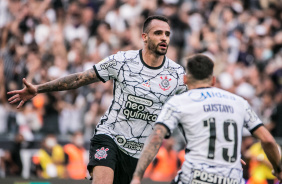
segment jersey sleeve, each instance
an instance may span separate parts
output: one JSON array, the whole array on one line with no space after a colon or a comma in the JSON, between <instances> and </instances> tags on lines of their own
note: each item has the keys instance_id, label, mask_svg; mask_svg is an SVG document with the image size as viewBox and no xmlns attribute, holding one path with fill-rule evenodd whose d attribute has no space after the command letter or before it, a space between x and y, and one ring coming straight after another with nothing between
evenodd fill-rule
<instances>
[{"instance_id":1,"label":"jersey sleeve","mask_svg":"<svg viewBox=\"0 0 282 184\"><path fill-rule=\"evenodd\" d=\"M183 78L186 73L185 72L184 68L182 66L181 69L179 72L179 84L178 88L176 92L176 94L181 94L187 91L188 90L187 86L184 82L184 79Z\"/></svg>"},{"instance_id":2,"label":"jersey sleeve","mask_svg":"<svg viewBox=\"0 0 282 184\"><path fill-rule=\"evenodd\" d=\"M163 107L160 113L156 122L156 124L160 124L165 126L167 128L168 132L165 138L169 138L173 131L177 126L180 119L180 115L181 115L179 110L175 102L175 98L173 96Z\"/></svg>"},{"instance_id":3,"label":"jersey sleeve","mask_svg":"<svg viewBox=\"0 0 282 184\"><path fill-rule=\"evenodd\" d=\"M94 69L98 78L103 82L105 82L111 79L117 79L117 75L122 66L124 60L122 55L119 51L118 53L110 56L104 59L98 63L93 66Z\"/></svg>"},{"instance_id":4,"label":"jersey sleeve","mask_svg":"<svg viewBox=\"0 0 282 184\"><path fill-rule=\"evenodd\" d=\"M244 126L252 133L258 128L263 125L261 120L259 119L257 115L250 106L248 102L246 100L245 102L245 106L244 104L245 111L244 122Z\"/></svg>"}]
</instances>

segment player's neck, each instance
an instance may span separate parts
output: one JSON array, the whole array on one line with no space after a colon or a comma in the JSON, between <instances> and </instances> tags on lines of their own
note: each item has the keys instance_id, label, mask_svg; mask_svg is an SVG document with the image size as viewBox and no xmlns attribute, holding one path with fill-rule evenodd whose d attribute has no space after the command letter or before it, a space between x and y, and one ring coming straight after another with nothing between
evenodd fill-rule
<instances>
[{"instance_id":1,"label":"player's neck","mask_svg":"<svg viewBox=\"0 0 282 184\"><path fill-rule=\"evenodd\" d=\"M187 85L189 90L194 89L205 88L209 88L214 86L215 84L215 80L216 80L214 76L213 75L211 79L210 77L200 80L194 79L195 78L191 75L187 74L188 75L185 75L183 79L185 84Z\"/></svg>"},{"instance_id":2,"label":"player's neck","mask_svg":"<svg viewBox=\"0 0 282 184\"><path fill-rule=\"evenodd\" d=\"M204 88L208 88L213 87L212 85L203 83L200 83L196 84L189 84L188 87L189 90L194 89Z\"/></svg>"},{"instance_id":3,"label":"player's neck","mask_svg":"<svg viewBox=\"0 0 282 184\"><path fill-rule=\"evenodd\" d=\"M146 49L143 49L142 52L143 61L149 66L154 67L158 67L162 64L164 59L164 55L157 55L153 53L153 52Z\"/></svg>"}]
</instances>

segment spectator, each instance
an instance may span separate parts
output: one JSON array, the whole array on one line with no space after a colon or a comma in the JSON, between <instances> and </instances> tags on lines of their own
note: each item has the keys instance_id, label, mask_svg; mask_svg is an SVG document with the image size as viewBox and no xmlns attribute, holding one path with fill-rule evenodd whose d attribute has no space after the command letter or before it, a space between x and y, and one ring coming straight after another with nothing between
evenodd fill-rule
<instances>
[{"instance_id":1,"label":"spectator","mask_svg":"<svg viewBox=\"0 0 282 184\"><path fill-rule=\"evenodd\" d=\"M273 176L272 171L273 169L271 164L267 158L266 154L264 152L260 142L257 142L251 146L245 155L246 157L246 159L250 159L250 167L249 169L250 177L247 183L248 184L274 184L274 182L275 176ZM279 148L281 150L280 146L278 144Z\"/></svg>"},{"instance_id":2,"label":"spectator","mask_svg":"<svg viewBox=\"0 0 282 184\"><path fill-rule=\"evenodd\" d=\"M22 146L22 142L24 141L24 137L22 135L18 134L19 135L16 135L13 143L11 149L4 152L3 161L4 166L5 176L19 177L21 176L23 167L21 158L20 153Z\"/></svg>"},{"instance_id":3,"label":"spectator","mask_svg":"<svg viewBox=\"0 0 282 184\"><path fill-rule=\"evenodd\" d=\"M152 165L150 169L147 174L147 177L154 181L161 182L170 182L175 176L180 167L180 160L178 159L178 155L176 151L173 148L175 142L174 138L167 139L169 140L164 141L162 146L161 146L159 151L152 163Z\"/></svg>"},{"instance_id":4,"label":"spectator","mask_svg":"<svg viewBox=\"0 0 282 184\"><path fill-rule=\"evenodd\" d=\"M64 146L64 150L66 154L67 158L67 163L66 167L68 175L71 179L85 179L87 172L86 168L87 166L86 158L85 158L87 154L85 149L84 148L84 141L83 134L80 132L75 132L72 137L71 139L71 143L68 144Z\"/></svg>"},{"instance_id":5,"label":"spectator","mask_svg":"<svg viewBox=\"0 0 282 184\"><path fill-rule=\"evenodd\" d=\"M282 126L281 128L282 122L282 102L281 102L277 104L275 108L274 108L270 117L270 122L266 126L271 132L273 136L278 137L282 137Z\"/></svg>"},{"instance_id":6,"label":"spectator","mask_svg":"<svg viewBox=\"0 0 282 184\"><path fill-rule=\"evenodd\" d=\"M64 31L65 39L70 43L75 39L77 38L81 40L83 44L86 44L88 37L88 32L86 26L82 24L82 14L80 10L81 7L80 6L78 2L74 1L69 5L68 20L66 24L65 23Z\"/></svg>"},{"instance_id":7,"label":"spectator","mask_svg":"<svg viewBox=\"0 0 282 184\"><path fill-rule=\"evenodd\" d=\"M7 110L5 106L6 102L6 96L5 91L6 93L5 83L5 79L3 71L4 71L4 66L3 59L0 57L0 89L0 117L1 121L0 126L0 134L2 134L6 132L7 130L7 118L8 108Z\"/></svg>"},{"instance_id":8,"label":"spectator","mask_svg":"<svg viewBox=\"0 0 282 184\"><path fill-rule=\"evenodd\" d=\"M43 124L41 130L42 133L46 135L49 134L59 134L59 112L60 110L59 101L54 94L49 93L45 96L45 100L43 114Z\"/></svg>"},{"instance_id":9,"label":"spectator","mask_svg":"<svg viewBox=\"0 0 282 184\"><path fill-rule=\"evenodd\" d=\"M50 134L45 137L45 138L42 143L42 147L38 152L37 154L33 156L33 162L36 166L36 173L38 177L47 179L50 178L66 178L65 163L65 157L63 147L57 143L57 139L55 135Z\"/></svg>"}]
</instances>

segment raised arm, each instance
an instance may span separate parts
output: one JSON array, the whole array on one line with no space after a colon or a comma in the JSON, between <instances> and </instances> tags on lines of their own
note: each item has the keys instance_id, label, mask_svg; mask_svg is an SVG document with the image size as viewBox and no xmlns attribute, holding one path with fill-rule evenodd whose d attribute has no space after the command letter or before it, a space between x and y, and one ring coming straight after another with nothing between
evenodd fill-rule
<instances>
[{"instance_id":1,"label":"raised arm","mask_svg":"<svg viewBox=\"0 0 282 184\"><path fill-rule=\"evenodd\" d=\"M31 99L39 93L42 93L56 91L61 91L75 89L82 86L99 81L100 81L95 72L94 69L90 69L83 72L73 74L60 78L54 80L43 84L37 85L31 85L33 84L27 82L26 79L22 79L25 86L22 90L16 90L6 93L13 96L7 100L11 103L16 103L20 101L19 105L16 107L19 108L27 101Z\"/></svg>"},{"instance_id":2,"label":"raised arm","mask_svg":"<svg viewBox=\"0 0 282 184\"><path fill-rule=\"evenodd\" d=\"M85 85L99 81L100 81L96 75L94 69L90 69L83 72L73 74L60 78L54 80L46 83L42 84L36 86L37 90L37 93L42 93L56 91L61 91L75 89Z\"/></svg>"},{"instance_id":3,"label":"raised arm","mask_svg":"<svg viewBox=\"0 0 282 184\"><path fill-rule=\"evenodd\" d=\"M149 137L141 154L141 156L138 162L137 166L133 175L133 178L131 184L141 184L141 180L143 176L146 169L153 160L157 153L161 145L164 138L167 133L167 129L163 125L157 124L156 124L152 133Z\"/></svg>"},{"instance_id":4,"label":"raised arm","mask_svg":"<svg viewBox=\"0 0 282 184\"><path fill-rule=\"evenodd\" d=\"M261 140L261 144L264 151L267 156L268 159L271 163L274 170L274 174L280 181L281 183L282 179L282 171L281 158L281 154L276 142L272 135L269 132L263 125L253 132L253 134L254 136Z\"/></svg>"}]
</instances>

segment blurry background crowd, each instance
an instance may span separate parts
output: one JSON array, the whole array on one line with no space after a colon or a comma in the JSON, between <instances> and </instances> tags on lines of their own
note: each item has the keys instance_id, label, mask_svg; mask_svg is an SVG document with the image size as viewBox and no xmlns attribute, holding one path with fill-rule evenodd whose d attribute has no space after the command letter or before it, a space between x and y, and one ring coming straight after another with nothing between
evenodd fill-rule
<instances>
[{"instance_id":1,"label":"blurry background crowd","mask_svg":"<svg viewBox=\"0 0 282 184\"><path fill-rule=\"evenodd\" d=\"M8 96L5 92L23 88L22 77L35 84L40 84L75 72L79 72L89 69L96 63L120 50L134 50L142 48L141 34L143 22L148 16L157 14L166 16L170 20L171 30L171 40L167 56L176 62L184 66L186 57L195 53L204 53L215 61L215 74L217 78L217 86L237 94L248 100L265 125L278 140L282 135L282 0L276 0L0 0L0 140L0 177L17 176L22 176L22 160L20 149L38 149L31 156L30 172L27 176L32 176L46 178L50 177L73 178L72 174L65 174L64 169L71 173L74 166L68 166L78 159L80 164L87 163L87 156L81 157L89 149L87 145L100 118L111 103L112 97L112 82L91 84L75 90L42 94L37 95L33 100L26 103L22 109L16 109L16 105L7 104ZM245 170L245 178L251 178L253 174L251 165L252 160L259 165L263 163L265 157L258 149L253 148L255 141L246 132L242 149L243 155L250 167ZM167 141L168 146L166 157L178 157L183 147L179 137L175 135L172 141ZM167 159L160 159L151 166L151 171L146 173L148 178L153 173L153 169ZM68 155L68 144L74 145L78 155ZM181 159L175 159L178 165L174 168L177 170ZM48 160L47 164L42 161L42 157ZM171 156L171 151L176 151L175 156ZM54 146L60 146L54 151Z\"/></svg>"}]
</instances>

